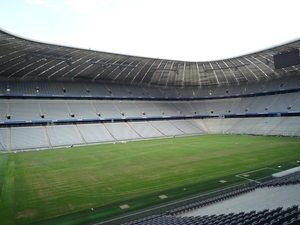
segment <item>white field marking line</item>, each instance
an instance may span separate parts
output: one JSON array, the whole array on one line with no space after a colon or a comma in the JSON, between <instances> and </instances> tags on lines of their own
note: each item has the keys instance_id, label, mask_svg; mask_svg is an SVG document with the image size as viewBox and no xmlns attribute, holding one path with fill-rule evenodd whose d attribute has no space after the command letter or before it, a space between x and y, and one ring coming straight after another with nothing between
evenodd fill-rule
<instances>
[{"instance_id":1,"label":"white field marking line","mask_svg":"<svg viewBox=\"0 0 300 225\"><path fill-rule=\"evenodd\" d=\"M264 170L269 169L277 171L283 171L281 170L268 167L264 167L266 168L263 168L255 170L240 174L235 175L235 177L242 178L240 179L245 179L251 181L256 181L254 180L253 180L244 176L245 175L247 175L255 172Z\"/></svg>"},{"instance_id":2,"label":"white field marking line","mask_svg":"<svg viewBox=\"0 0 300 225\"><path fill-rule=\"evenodd\" d=\"M242 179L245 179L251 181L256 181L242 176L240 175L236 175L234 176Z\"/></svg>"}]
</instances>

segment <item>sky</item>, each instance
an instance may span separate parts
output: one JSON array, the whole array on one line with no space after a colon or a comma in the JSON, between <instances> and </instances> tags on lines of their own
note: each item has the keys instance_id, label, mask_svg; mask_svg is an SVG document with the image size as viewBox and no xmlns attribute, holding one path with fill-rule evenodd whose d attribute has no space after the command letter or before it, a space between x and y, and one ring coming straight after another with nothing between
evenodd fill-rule
<instances>
[{"instance_id":1,"label":"sky","mask_svg":"<svg viewBox=\"0 0 300 225\"><path fill-rule=\"evenodd\" d=\"M22 37L49 43L121 54L164 59L190 61L207 61L224 59L239 56L277 46L281 44L300 39L299 17L300 0L294 0L164 0L0 0L0 28Z\"/></svg>"}]
</instances>

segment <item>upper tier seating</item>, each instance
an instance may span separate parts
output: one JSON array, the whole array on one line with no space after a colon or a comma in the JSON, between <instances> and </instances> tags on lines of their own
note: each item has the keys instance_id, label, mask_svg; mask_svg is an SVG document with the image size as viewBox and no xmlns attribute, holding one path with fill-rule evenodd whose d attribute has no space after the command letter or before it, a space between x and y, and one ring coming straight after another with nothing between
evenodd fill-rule
<instances>
[{"instance_id":1,"label":"upper tier seating","mask_svg":"<svg viewBox=\"0 0 300 225\"><path fill-rule=\"evenodd\" d=\"M271 80L262 80L258 83L256 82L249 83L245 82L238 85L223 86L217 87L182 87L178 88L170 87L143 86L132 84L124 84L106 83L87 81L63 81L47 80L47 82L40 80L21 80L23 81L14 80L0 81L0 94L36 95L43 95L64 96L68 95L72 96L85 96L89 97L93 96L112 97L143 97L143 96L164 98L165 97L171 98L182 97L190 98L201 97L225 96L229 95L244 94L259 92L272 91L281 89L300 88L300 81L298 75L291 75L289 76Z\"/></svg>"}]
</instances>

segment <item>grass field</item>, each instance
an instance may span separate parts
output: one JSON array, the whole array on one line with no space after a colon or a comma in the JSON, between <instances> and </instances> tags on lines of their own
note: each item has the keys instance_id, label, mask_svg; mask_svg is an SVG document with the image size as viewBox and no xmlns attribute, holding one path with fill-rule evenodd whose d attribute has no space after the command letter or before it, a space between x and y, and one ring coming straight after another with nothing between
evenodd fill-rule
<instances>
[{"instance_id":1,"label":"grass field","mask_svg":"<svg viewBox=\"0 0 300 225\"><path fill-rule=\"evenodd\" d=\"M299 166L295 161L300 158L300 138L294 138L227 135L205 135L201 136L182 137L154 140L111 144L107 144L40 151L20 152L0 155L0 224L5 225L30 223L39 225L42 219L53 218L42 222L44 225L51 224L86 224L104 219L124 213L159 204L210 190L245 181L241 176L247 174L247 178L254 179L260 178L257 172L250 172L263 168L264 175L268 175L279 170L277 165L282 165L281 170ZM127 204L131 208L122 210L119 206ZM167 195L168 199L160 199L158 195ZM223 184L218 181L225 180L228 182ZM56 217L60 215L68 216Z\"/></svg>"}]
</instances>

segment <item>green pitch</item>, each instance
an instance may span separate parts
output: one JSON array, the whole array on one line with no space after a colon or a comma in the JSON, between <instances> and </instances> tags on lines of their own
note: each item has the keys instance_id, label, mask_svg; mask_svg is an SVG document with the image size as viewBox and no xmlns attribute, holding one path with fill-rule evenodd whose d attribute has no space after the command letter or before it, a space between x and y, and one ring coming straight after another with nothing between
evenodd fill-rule
<instances>
[{"instance_id":1,"label":"green pitch","mask_svg":"<svg viewBox=\"0 0 300 225\"><path fill-rule=\"evenodd\" d=\"M202 135L204 136L181 137L144 141L78 147L40 151L21 152L0 155L0 224L4 225L32 223L40 224L43 219L52 218L41 223L46 224L86 224L105 219L125 213L184 197L233 184L247 181L240 176L247 173L250 180L255 173L255 180L261 176L258 172L248 172L259 170L264 171L264 176L278 171L280 165L280 170L291 168L299 165L296 160L300 158L300 138L294 138L226 135ZM129 209L120 209L121 205L129 205ZM158 198L165 194L168 198L164 199ZM219 183L224 179L227 183Z\"/></svg>"}]
</instances>

